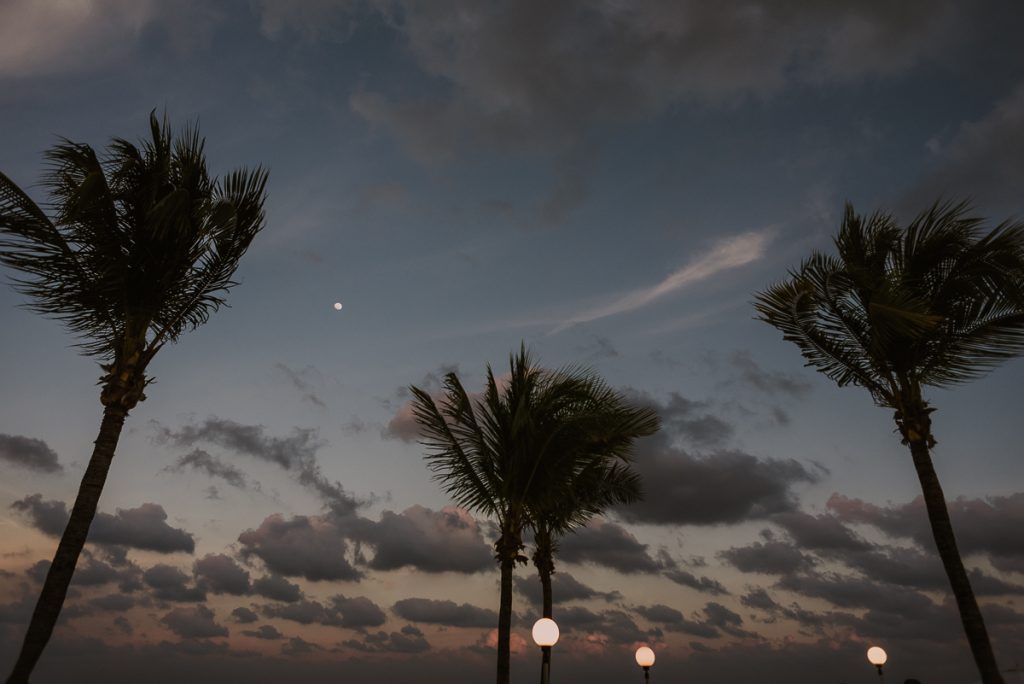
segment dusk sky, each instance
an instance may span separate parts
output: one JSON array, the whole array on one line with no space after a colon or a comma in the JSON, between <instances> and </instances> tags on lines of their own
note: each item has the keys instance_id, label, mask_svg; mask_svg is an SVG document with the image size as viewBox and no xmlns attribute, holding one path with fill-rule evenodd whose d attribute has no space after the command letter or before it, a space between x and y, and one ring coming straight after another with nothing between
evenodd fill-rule
<instances>
[{"instance_id":1,"label":"dusk sky","mask_svg":"<svg viewBox=\"0 0 1024 684\"><path fill-rule=\"evenodd\" d=\"M410 384L435 392L450 369L478 390L488 362L501 374L523 340L548 368L582 363L661 415L664 429L636 446L646 497L565 539L556 562L554 617L564 633L553 654L554 682L640 682L632 653L642 643L655 649L654 682L875 682L864 653L874 643L890 651L889 682L970 683L978 678L931 537L913 465L891 418L861 388L839 388L810 368L777 330L755 319L751 299L815 249L829 250L846 201L863 213L885 208L905 221L939 198L968 198L991 225L1024 213L1024 7L1019 1L869 0L567 2L439 0L0 0L0 170L41 201L42 153L62 136L101 148L113 137L141 138L151 109L178 126L198 121L214 173L261 164L270 169L266 226L244 259L228 307L160 353L149 369L157 381L129 417L62 619L32 681L262 682L483 682L493 678L499 581L490 523L453 507L425 466L408 405ZM99 368L56 321L40 318L6 282L0 292L0 668L9 671L100 425ZM1024 665L1024 467L1020 434L1024 362L1015 360L956 390L933 390L935 462L1000 666ZM540 585L532 565L516 569L513 682L534 681L540 662L528 630L539 613Z\"/></svg>"}]
</instances>

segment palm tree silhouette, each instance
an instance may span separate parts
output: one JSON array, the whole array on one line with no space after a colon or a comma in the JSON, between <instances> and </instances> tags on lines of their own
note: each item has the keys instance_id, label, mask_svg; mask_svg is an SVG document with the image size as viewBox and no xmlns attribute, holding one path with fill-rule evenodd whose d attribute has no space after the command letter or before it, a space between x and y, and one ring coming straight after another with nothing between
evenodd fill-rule
<instances>
[{"instance_id":1,"label":"palm tree silhouette","mask_svg":"<svg viewBox=\"0 0 1024 684\"><path fill-rule=\"evenodd\" d=\"M7 177L0 173L0 262L20 272L14 286L28 297L27 308L62 321L79 339L82 352L99 359L104 373L100 380L103 415L98 437L67 524L49 570L8 684L26 683L52 633L89 531L126 416L145 396L148 366L161 347L200 325L222 305L241 257L264 224L265 170L237 170L219 179L208 176L203 141L195 127L186 127L175 139L168 123L150 113L150 138L137 146L123 139L114 139L101 157L90 146L64 139L47 152L43 185L50 194L50 217Z\"/></svg>"},{"instance_id":2,"label":"palm tree silhouette","mask_svg":"<svg viewBox=\"0 0 1024 684\"><path fill-rule=\"evenodd\" d=\"M478 399L470 396L455 373L445 375L442 398L436 402L426 391L413 386L413 412L419 424L429 469L458 505L495 518L500 533L494 549L501 571L497 655L497 683L507 684L510 676L510 645L512 602L512 577L515 564L526 562L522 533L531 520L531 507L551 495L555 488L553 474L585 466L585 448L591 448L594 461L624 453L625 441L606 426L598 428L598 405L606 398L595 391L602 387L589 372L578 369L551 371L535 366L524 344L517 355L510 356L509 376L499 382L488 365L485 391Z\"/></svg>"},{"instance_id":3,"label":"palm tree silhouette","mask_svg":"<svg viewBox=\"0 0 1024 684\"><path fill-rule=\"evenodd\" d=\"M901 230L891 216L880 212L863 218L848 204L836 242L837 256L814 253L785 281L757 294L755 306L762 319L782 331L785 339L796 343L808 363L840 385L856 384L867 389L877 405L891 410L903 443L908 446L920 482L935 543L950 583L973 656L985 684L1002 684L986 628L958 550L942 490L930 454L936 443L932 430L933 407L923 398L923 386L944 387L976 379L1003 361L1024 352L1024 223L1005 222L982 235L982 220L969 216L967 203L937 203Z\"/></svg>"},{"instance_id":4,"label":"palm tree silhouette","mask_svg":"<svg viewBox=\"0 0 1024 684\"><path fill-rule=\"evenodd\" d=\"M592 373L581 369L580 374L590 385L590 400L575 407L573 413L565 417L577 434L577 442L558 458L542 464L544 471L543 485L533 497L529 509L529 524L533 531L535 548L532 558L542 584L542 617L553 618L552 576L555 571L554 561L560 537L574 532L595 516L603 514L609 507L635 502L642 498L640 476L628 466L633 444L637 438L650 435L659 429L660 420L654 409L631 406L621 394L608 387ZM544 649L542 666L549 666L552 649Z\"/></svg>"}]
</instances>

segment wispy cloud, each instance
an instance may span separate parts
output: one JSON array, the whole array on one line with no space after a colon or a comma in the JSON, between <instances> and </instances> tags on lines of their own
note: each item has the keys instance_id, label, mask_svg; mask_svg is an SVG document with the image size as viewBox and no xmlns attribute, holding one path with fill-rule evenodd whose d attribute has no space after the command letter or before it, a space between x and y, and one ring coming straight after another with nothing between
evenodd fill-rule
<instances>
[{"instance_id":1,"label":"wispy cloud","mask_svg":"<svg viewBox=\"0 0 1024 684\"><path fill-rule=\"evenodd\" d=\"M559 324L552 332L559 332L573 325L627 312L643 307L665 296L707 279L723 271L749 264L762 258L773 235L771 228L741 234L717 242L711 249L695 258L687 265L675 271L654 286L635 290L621 296L610 303L589 309Z\"/></svg>"}]
</instances>

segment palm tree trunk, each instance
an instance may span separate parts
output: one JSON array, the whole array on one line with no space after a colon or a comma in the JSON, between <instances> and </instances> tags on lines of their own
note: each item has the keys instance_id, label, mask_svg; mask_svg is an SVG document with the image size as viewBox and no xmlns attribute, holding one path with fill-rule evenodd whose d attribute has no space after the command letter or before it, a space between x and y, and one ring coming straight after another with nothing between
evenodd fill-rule
<instances>
[{"instance_id":1,"label":"palm tree trunk","mask_svg":"<svg viewBox=\"0 0 1024 684\"><path fill-rule=\"evenodd\" d=\"M510 684L510 648L512 605L512 583L515 554L502 553L500 562L501 574L497 654L497 684Z\"/></svg>"},{"instance_id":2,"label":"palm tree trunk","mask_svg":"<svg viewBox=\"0 0 1024 684\"><path fill-rule=\"evenodd\" d=\"M105 408L99 434L68 522L46 577L18 658L6 684L26 684L52 633L59 616L80 554L83 549L128 411L122 405L110 405Z\"/></svg>"},{"instance_id":3,"label":"palm tree trunk","mask_svg":"<svg viewBox=\"0 0 1024 684\"><path fill-rule=\"evenodd\" d=\"M542 585L542 617L553 618L552 576L550 571L546 568L542 568L539 572Z\"/></svg>"},{"instance_id":4,"label":"palm tree trunk","mask_svg":"<svg viewBox=\"0 0 1024 684\"><path fill-rule=\"evenodd\" d=\"M535 531L535 538L536 550L534 556L534 563L537 568L542 586L542 617L552 618L553 610L552 575L554 571L551 537L550 532L542 527ZM551 648L543 648L542 653L542 672L550 672L551 654Z\"/></svg>"},{"instance_id":5,"label":"palm tree trunk","mask_svg":"<svg viewBox=\"0 0 1024 684\"><path fill-rule=\"evenodd\" d=\"M539 567L539 572L542 585L542 617L552 618L552 597L551 572L548 565ZM542 648L542 672L550 673L551 653L552 649L549 647Z\"/></svg>"},{"instance_id":6,"label":"palm tree trunk","mask_svg":"<svg viewBox=\"0 0 1024 684\"><path fill-rule=\"evenodd\" d=\"M923 438L910 441L909 445L922 490L934 539L958 606L960 616L971 651L984 684L1004 684L1004 680L998 669L985 625L957 546L943 492L932 462L927 441Z\"/></svg>"}]
</instances>

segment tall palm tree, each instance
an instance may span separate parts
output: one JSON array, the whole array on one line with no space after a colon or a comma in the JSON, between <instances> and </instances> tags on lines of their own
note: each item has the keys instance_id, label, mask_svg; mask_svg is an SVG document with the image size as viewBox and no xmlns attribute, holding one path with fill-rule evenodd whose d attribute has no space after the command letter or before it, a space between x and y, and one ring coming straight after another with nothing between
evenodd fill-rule
<instances>
[{"instance_id":1,"label":"tall palm tree","mask_svg":"<svg viewBox=\"0 0 1024 684\"><path fill-rule=\"evenodd\" d=\"M936 546L950 582L971 651L985 684L1002 684L987 632L959 553L942 490L931 460L933 407L923 398L923 388L955 385L979 377L1003 361L1024 352L1024 223L1005 222L988 232L982 232L982 220L969 216L967 204L937 203L902 229L889 214L857 215L848 204L836 242L837 256L814 253L786 280L755 296L760 318L782 331L785 339L796 343L808 363L841 385L856 384L868 390L877 405L891 410L903 443L909 447L922 490Z\"/></svg>"},{"instance_id":2,"label":"tall palm tree","mask_svg":"<svg viewBox=\"0 0 1024 684\"><path fill-rule=\"evenodd\" d=\"M494 549L501 573L498 634L497 683L507 684L510 676L510 645L512 602L512 577L515 564L526 562L522 537L530 518L531 507L540 497L549 495L548 473L570 468L565 463L585 464L582 444L588 444L602 454L617 454L623 440L605 428L598 429L596 404L603 399L591 373L578 369L551 371L536 367L524 346L510 360L510 375L499 382L488 365L485 391L478 399L470 396L455 373L445 375L443 397L437 402L424 390L412 386L414 415L420 426L429 469L458 505L495 518L500 533Z\"/></svg>"},{"instance_id":3,"label":"tall palm tree","mask_svg":"<svg viewBox=\"0 0 1024 684\"><path fill-rule=\"evenodd\" d=\"M22 274L14 280L16 288L28 297L27 308L62 321L80 340L81 351L100 360L104 373L100 380L103 415L99 434L65 530L45 580L21 650L7 684L26 683L52 633L98 503L125 419L140 400L151 380L146 368L162 346L204 323L223 303L239 261L264 223L266 171L239 169L219 179L209 177L202 138L192 126L174 137L166 118L162 123L150 113L150 138L137 146L123 139L114 139L101 157L88 145L64 140L49 150L43 184L50 196L49 216L7 177L0 173L0 261Z\"/></svg>"}]
</instances>

